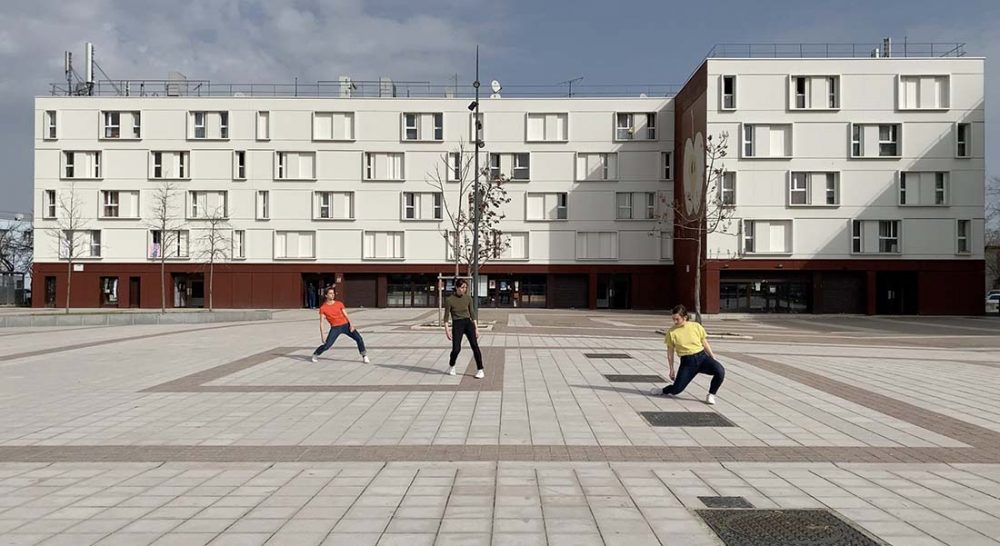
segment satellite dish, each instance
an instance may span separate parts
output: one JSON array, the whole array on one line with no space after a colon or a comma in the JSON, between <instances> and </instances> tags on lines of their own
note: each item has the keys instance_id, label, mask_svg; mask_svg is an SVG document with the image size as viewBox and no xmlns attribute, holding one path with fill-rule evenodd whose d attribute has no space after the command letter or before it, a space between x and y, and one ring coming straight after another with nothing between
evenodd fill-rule
<instances>
[{"instance_id":1,"label":"satellite dish","mask_svg":"<svg viewBox=\"0 0 1000 546\"><path fill-rule=\"evenodd\" d=\"M236 97L244 97L246 96L244 92L242 92L236 91L238 92L234 92L233 96Z\"/></svg>"},{"instance_id":2,"label":"satellite dish","mask_svg":"<svg viewBox=\"0 0 1000 546\"><path fill-rule=\"evenodd\" d=\"M500 82L496 80L492 80L491 83L491 87L492 91L496 94L500 92L502 89Z\"/></svg>"},{"instance_id":3,"label":"satellite dish","mask_svg":"<svg viewBox=\"0 0 1000 546\"><path fill-rule=\"evenodd\" d=\"M645 93L640 93L639 97L642 98L648 98L648 95Z\"/></svg>"}]
</instances>

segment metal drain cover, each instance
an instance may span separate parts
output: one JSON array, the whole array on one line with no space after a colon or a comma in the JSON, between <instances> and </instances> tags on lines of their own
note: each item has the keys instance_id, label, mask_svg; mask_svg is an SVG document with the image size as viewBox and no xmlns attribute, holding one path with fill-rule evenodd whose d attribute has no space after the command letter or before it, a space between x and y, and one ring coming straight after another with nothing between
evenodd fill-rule
<instances>
[{"instance_id":1,"label":"metal drain cover","mask_svg":"<svg viewBox=\"0 0 1000 546\"><path fill-rule=\"evenodd\" d=\"M649 374L645 375L639 374L605 374L605 378L610 382L648 383L666 383L666 380L662 376L655 374Z\"/></svg>"},{"instance_id":2,"label":"metal drain cover","mask_svg":"<svg viewBox=\"0 0 1000 546\"><path fill-rule=\"evenodd\" d=\"M697 512L727 546L881 546L881 544L848 523L826 510L768 510L724 509L720 510L697 510Z\"/></svg>"},{"instance_id":3,"label":"metal drain cover","mask_svg":"<svg viewBox=\"0 0 1000 546\"><path fill-rule=\"evenodd\" d=\"M642 416L651 426L660 427L735 427L736 425L720 414L713 412L640 412Z\"/></svg>"},{"instance_id":4,"label":"metal drain cover","mask_svg":"<svg viewBox=\"0 0 1000 546\"><path fill-rule=\"evenodd\" d=\"M707 508L716 508L751 509L755 507L743 497L739 496L700 496L699 499Z\"/></svg>"},{"instance_id":5,"label":"metal drain cover","mask_svg":"<svg viewBox=\"0 0 1000 546\"><path fill-rule=\"evenodd\" d=\"M584 353L585 357L593 359L630 359L632 358L629 354L625 353Z\"/></svg>"}]
</instances>

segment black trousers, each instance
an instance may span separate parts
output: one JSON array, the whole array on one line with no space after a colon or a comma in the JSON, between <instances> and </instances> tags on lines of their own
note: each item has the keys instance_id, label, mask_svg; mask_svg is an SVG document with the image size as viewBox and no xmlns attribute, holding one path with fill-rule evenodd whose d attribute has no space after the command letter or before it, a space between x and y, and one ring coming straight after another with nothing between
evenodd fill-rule
<instances>
[{"instance_id":1,"label":"black trousers","mask_svg":"<svg viewBox=\"0 0 1000 546\"><path fill-rule=\"evenodd\" d=\"M452 348L449 365L453 367L461 350L461 342L463 335L468 338L470 346L473 352L478 370L483 370L483 364L481 351L476 336L474 322L470 319L455 319L452 325Z\"/></svg>"},{"instance_id":2,"label":"black trousers","mask_svg":"<svg viewBox=\"0 0 1000 546\"><path fill-rule=\"evenodd\" d=\"M664 388L662 393L670 395L681 394L697 374L706 374L712 376L709 393L713 395L717 393L725 377L725 369L720 363L703 351L696 354L681 357L679 369L673 384Z\"/></svg>"}]
</instances>

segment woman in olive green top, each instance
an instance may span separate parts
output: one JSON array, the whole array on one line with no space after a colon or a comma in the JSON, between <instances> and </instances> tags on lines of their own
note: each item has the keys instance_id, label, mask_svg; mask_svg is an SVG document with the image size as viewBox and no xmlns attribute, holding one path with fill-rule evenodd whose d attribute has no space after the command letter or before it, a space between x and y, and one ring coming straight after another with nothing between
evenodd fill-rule
<instances>
[{"instance_id":1,"label":"woman in olive green top","mask_svg":"<svg viewBox=\"0 0 1000 546\"><path fill-rule=\"evenodd\" d=\"M456 375L455 367L457 358L461 350L461 340L463 335L467 338L472 349L478 370L475 376L479 380L485 377L481 353L478 343L478 327L471 297L466 295L468 288L468 282L460 278L456 283L455 292L446 298L444 305L444 327L447 338L452 342L452 350L450 354L449 375ZM449 318L454 319L449 330Z\"/></svg>"}]
</instances>

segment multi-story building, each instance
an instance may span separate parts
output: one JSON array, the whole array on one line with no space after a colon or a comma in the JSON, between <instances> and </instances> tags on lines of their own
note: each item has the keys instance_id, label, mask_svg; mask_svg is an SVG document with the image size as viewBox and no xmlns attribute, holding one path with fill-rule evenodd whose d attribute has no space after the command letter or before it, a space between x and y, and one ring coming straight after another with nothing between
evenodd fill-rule
<instances>
[{"instance_id":1,"label":"multi-story building","mask_svg":"<svg viewBox=\"0 0 1000 546\"><path fill-rule=\"evenodd\" d=\"M709 195L726 207L728 221L703 239L702 297L705 311L982 313L984 135L983 59L925 56L880 58L709 58L674 97L482 98L482 162L491 175L504 174L509 197L502 226L511 248L482 268L484 305L537 307L662 308L676 302L693 303L696 247L685 222L673 227L673 212L697 186L705 135L729 134L729 146L720 166L726 171ZM429 181L451 175L458 149L472 150L476 129L468 101L442 94L438 97L354 96L347 97L175 96L55 96L36 99L36 294L62 295L67 273L57 234L66 230L66 196L74 195L84 216L76 225L73 305L159 307L160 256L166 256L171 307L204 304L209 216L221 216L229 252L215 267L214 300L218 307L300 307L317 287L337 282L350 306L436 306L438 275L454 272L444 236L449 230L446 206L456 200L458 182L446 182L442 193ZM157 198L166 184L174 187L175 219L166 235L154 223Z\"/></svg>"}]
</instances>

